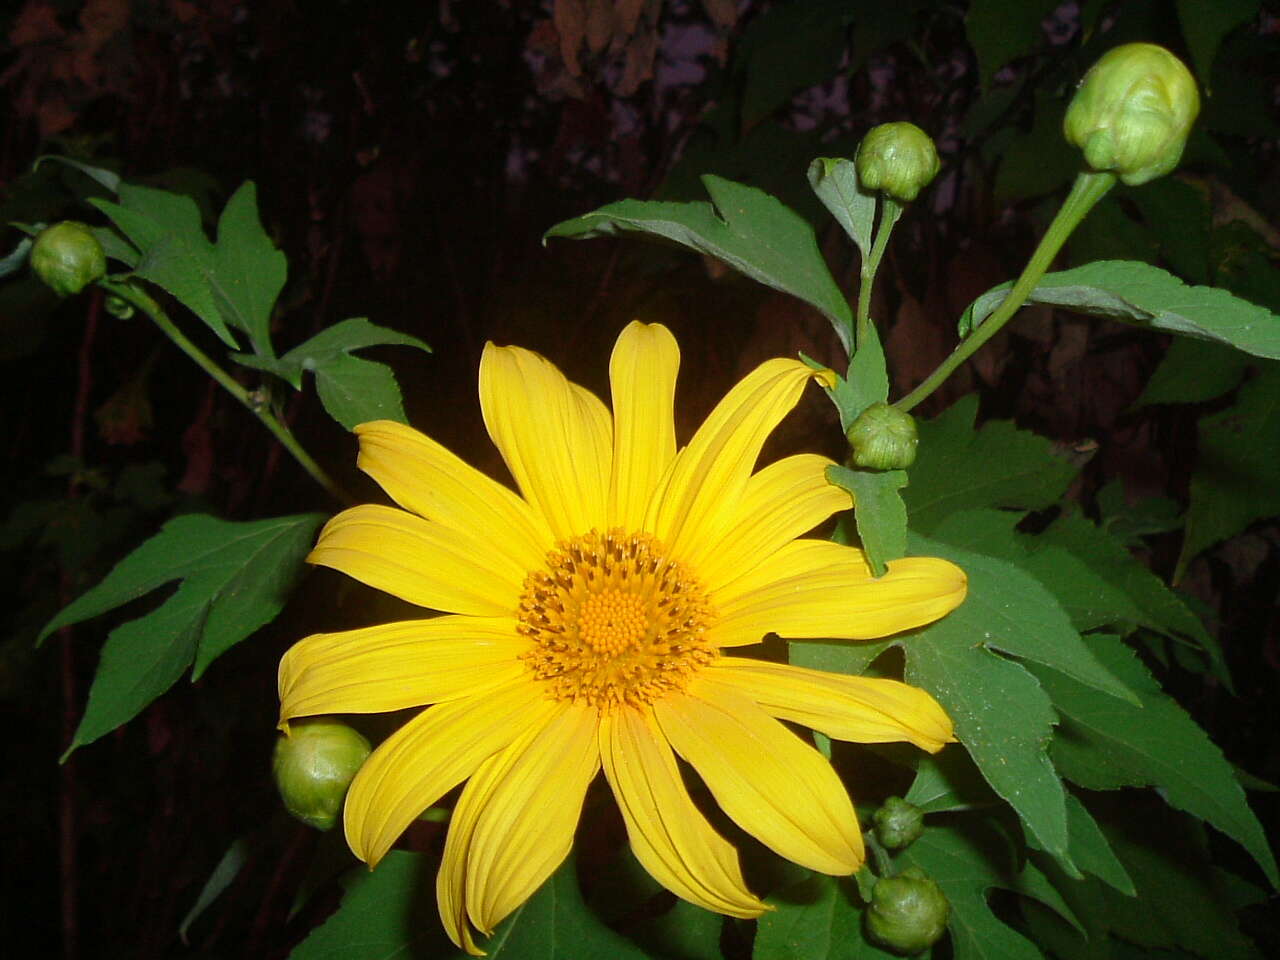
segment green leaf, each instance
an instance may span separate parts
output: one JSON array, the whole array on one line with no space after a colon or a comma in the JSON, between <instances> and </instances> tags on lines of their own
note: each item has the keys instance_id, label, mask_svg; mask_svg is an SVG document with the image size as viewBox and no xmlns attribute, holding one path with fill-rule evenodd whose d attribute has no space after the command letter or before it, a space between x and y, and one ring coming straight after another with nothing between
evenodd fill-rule
<instances>
[{"instance_id":1,"label":"green leaf","mask_svg":"<svg viewBox=\"0 0 1280 960\"><path fill-rule=\"evenodd\" d=\"M213 252L210 278L215 301L227 323L246 332L256 351L271 356L270 325L272 310L286 280L288 260L265 232L259 219L255 184L247 180L228 201L219 219L217 245Z\"/></svg>"},{"instance_id":2,"label":"green leaf","mask_svg":"<svg viewBox=\"0 0 1280 960\"><path fill-rule=\"evenodd\" d=\"M1175 273L1194 283L1205 283L1210 280L1209 257L1212 216L1207 187L1194 185L1174 177L1163 177L1134 189L1125 189L1121 196L1136 207L1149 230L1159 242L1161 254Z\"/></svg>"},{"instance_id":3,"label":"green leaf","mask_svg":"<svg viewBox=\"0 0 1280 960\"><path fill-rule=\"evenodd\" d=\"M199 317L225 343L234 349L237 345L216 304L209 282L213 261L213 248L204 233L198 209L190 197L123 183L120 188L120 204L91 197L89 202L102 211L141 253L134 271L138 276L160 286Z\"/></svg>"},{"instance_id":4,"label":"green leaf","mask_svg":"<svg viewBox=\"0 0 1280 960\"><path fill-rule=\"evenodd\" d=\"M887 571L886 562L905 555L907 532L907 515L900 491L907 483L908 476L905 470L879 471L856 470L833 464L827 468L826 474L828 481L848 491L853 497L855 505L854 518L861 542L874 576L881 576Z\"/></svg>"},{"instance_id":5,"label":"green leaf","mask_svg":"<svg viewBox=\"0 0 1280 960\"><path fill-rule=\"evenodd\" d=\"M194 662L193 679L197 679L214 659L276 616L284 604L323 516L303 514L250 522L233 522L198 513L172 518L157 534L119 562L103 581L64 608L39 634L38 643L55 630L106 613L179 578L182 586L156 609L113 630L106 641L84 715L66 753L90 742L131 719L171 685Z\"/></svg>"},{"instance_id":6,"label":"green leaf","mask_svg":"<svg viewBox=\"0 0 1280 960\"><path fill-rule=\"evenodd\" d=\"M987 89L999 68L1016 57L1029 54L1047 44L1041 23L1058 4L1054 0L972 0L965 21L966 32L978 62L982 89ZM1062 150L1069 149L1064 143Z\"/></svg>"},{"instance_id":7,"label":"green leaf","mask_svg":"<svg viewBox=\"0 0 1280 960\"><path fill-rule=\"evenodd\" d=\"M671 960L723 960L720 945L721 937L727 918L677 898L674 907L657 917L645 919L627 928L625 932L650 956Z\"/></svg>"},{"instance_id":8,"label":"green leaf","mask_svg":"<svg viewBox=\"0 0 1280 960\"><path fill-rule=\"evenodd\" d=\"M446 941L434 904L434 884L428 872L435 862L421 855L393 850L374 870L354 870L340 908L290 953L290 960L388 960L418 956L437 958L462 958L467 956ZM490 958L512 960L646 960L647 954L600 922L582 901L573 862L571 858L529 899L500 924L491 937L478 943Z\"/></svg>"},{"instance_id":9,"label":"green leaf","mask_svg":"<svg viewBox=\"0 0 1280 960\"><path fill-rule=\"evenodd\" d=\"M102 247L105 255L108 259L113 259L125 264L132 269L136 268L140 259L140 255L137 250L114 229L106 226L95 226L90 229Z\"/></svg>"},{"instance_id":10,"label":"green leaf","mask_svg":"<svg viewBox=\"0 0 1280 960\"><path fill-rule=\"evenodd\" d=\"M910 470L910 484L904 494L912 529L927 534L953 512L984 507L1018 507L1036 510L1051 505L1063 494L1079 469L1059 456L1047 439L1018 429L1010 421L989 421L976 431L972 428L979 403L976 394L962 398L933 420L920 422L918 458Z\"/></svg>"},{"instance_id":11,"label":"green leaf","mask_svg":"<svg viewBox=\"0 0 1280 960\"><path fill-rule=\"evenodd\" d=\"M854 161L843 158L819 158L812 161L807 172L808 181L814 192L854 242L864 259L870 254L877 201L875 194L864 191L860 186Z\"/></svg>"},{"instance_id":12,"label":"green leaf","mask_svg":"<svg viewBox=\"0 0 1280 960\"><path fill-rule=\"evenodd\" d=\"M389 960L414 956L455 957L465 956L447 941L435 915L433 884L428 871L432 861L419 854L392 849L373 871L362 866L353 870L346 879L344 897L337 911L316 928L289 954L290 960Z\"/></svg>"},{"instance_id":13,"label":"green leaf","mask_svg":"<svg viewBox=\"0 0 1280 960\"><path fill-rule=\"evenodd\" d=\"M113 171L107 169L86 164L65 156L49 154L38 157L33 165L33 169L38 169L43 162L50 161L74 168L89 177L112 194L116 194L121 185L121 177Z\"/></svg>"},{"instance_id":14,"label":"green leaf","mask_svg":"<svg viewBox=\"0 0 1280 960\"><path fill-rule=\"evenodd\" d=\"M1168 350L1152 375L1134 406L1139 407L1158 404L1197 403L1214 399L1236 388L1244 376L1251 361L1247 355L1229 346L1196 339L1179 337L1172 340Z\"/></svg>"},{"instance_id":15,"label":"green leaf","mask_svg":"<svg viewBox=\"0 0 1280 960\"><path fill-rule=\"evenodd\" d=\"M1280 359L1280 318L1269 310L1216 287L1190 286L1158 267L1133 261L1103 260L1065 271L1045 274L1026 302L1069 308L1081 312L1130 323L1146 329L1183 335L1227 344L1256 356ZM1005 283L980 296L965 312L960 323L962 331L977 327L996 309L1013 283Z\"/></svg>"},{"instance_id":16,"label":"green leaf","mask_svg":"<svg viewBox=\"0 0 1280 960\"><path fill-rule=\"evenodd\" d=\"M361 423L379 419L389 419L407 423L399 387L392 369L384 364L352 357L350 351L379 345L404 345L430 352L430 347L418 338L373 324L364 318L350 318L327 328L275 361L238 355L235 359L244 364L270 370L300 389L302 371L311 370L316 379L318 393L327 412L349 431Z\"/></svg>"},{"instance_id":17,"label":"green leaf","mask_svg":"<svg viewBox=\"0 0 1280 960\"><path fill-rule=\"evenodd\" d=\"M958 735L995 791L1011 803L1048 851L1059 857L1065 854L1067 828L1062 788L1045 755L1050 729L1056 718L1041 687L1015 664L996 656L996 651L1042 664L1050 663L1095 690L1133 702L1134 694L1103 665L1076 632L1050 593L1038 581L1012 564L942 543L913 536L909 541L910 554L940 556L959 565L969 578L969 594L960 608L901 644L907 655L906 679L925 687L938 698L955 722Z\"/></svg>"},{"instance_id":18,"label":"green leaf","mask_svg":"<svg viewBox=\"0 0 1280 960\"><path fill-rule=\"evenodd\" d=\"M1051 750L1055 763L1065 776L1088 789L1107 790L1125 786L1156 786L1170 805L1206 820L1242 845L1253 856L1274 887L1280 880L1275 860L1264 833L1228 763L1220 751L1177 703L1166 695L1129 647L1115 637L1095 634L1085 638L1097 656L1138 694L1141 706L1099 696L1057 672L1030 665L1063 716L1063 723Z\"/></svg>"},{"instance_id":19,"label":"green leaf","mask_svg":"<svg viewBox=\"0 0 1280 960\"><path fill-rule=\"evenodd\" d=\"M1056 594L1081 631L1103 626L1142 626L1183 642L1191 642L1207 656L1215 674L1230 690L1233 684L1220 647L1196 615L1179 596L1119 542L1079 514L1071 511L1060 516L1040 535L1029 540L1034 550L1025 566ZM1067 554L1078 570L1074 575L1063 557ZM1101 604L1090 603L1090 597L1102 598ZM1088 579L1077 577L1082 569Z\"/></svg>"},{"instance_id":20,"label":"green leaf","mask_svg":"<svg viewBox=\"0 0 1280 960\"><path fill-rule=\"evenodd\" d=\"M579 889L574 862L570 859L481 946L489 957L505 960L647 960L647 953L603 924L583 902Z\"/></svg>"},{"instance_id":21,"label":"green leaf","mask_svg":"<svg viewBox=\"0 0 1280 960\"><path fill-rule=\"evenodd\" d=\"M1219 541L1234 535L1258 519L1280 514L1280 385L1280 365L1270 364L1256 377L1242 386L1234 406L1200 420L1198 427L1199 455L1192 476L1185 537L1174 580L1178 580L1192 558Z\"/></svg>"},{"instance_id":22,"label":"green leaf","mask_svg":"<svg viewBox=\"0 0 1280 960\"><path fill-rule=\"evenodd\" d=\"M191 926L234 880L247 861L250 853L250 842L247 836L236 839L229 847L214 869L202 888L195 903L182 920L178 929L180 939L185 946L189 946L188 935Z\"/></svg>"},{"instance_id":23,"label":"green leaf","mask_svg":"<svg viewBox=\"0 0 1280 960\"><path fill-rule=\"evenodd\" d=\"M767 902L776 909L760 917L751 958L758 960L893 960L896 955L884 951L868 941L862 930L863 907L850 896L844 884L836 878L820 874L814 875L768 898Z\"/></svg>"},{"instance_id":24,"label":"green leaf","mask_svg":"<svg viewBox=\"0 0 1280 960\"><path fill-rule=\"evenodd\" d=\"M1042 960L1042 954L1032 943L997 918L987 903L987 892L993 888L1018 890L1020 885L1014 850L1005 836L988 821L974 818L966 818L944 826L930 826L897 860L920 867L943 889L951 905L949 928L955 960Z\"/></svg>"},{"instance_id":25,"label":"green leaf","mask_svg":"<svg viewBox=\"0 0 1280 960\"><path fill-rule=\"evenodd\" d=\"M1134 883L1117 857L1101 828L1083 803L1069 790L1066 795L1068 820L1069 848L1073 861L1083 872L1091 874L1130 898L1136 894ZM1035 838L1029 838L1029 845L1037 846Z\"/></svg>"},{"instance_id":26,"label":"green leaf","mask_svg":"<svg viewBox=\"0 0 1280 960\"><path fill-rule=\"evenodd\" d=\"M1221 872L1212 867L1202 824L1161 806L1153 796L1141 794L1119 798L1108 815L1100 818L1108 840L1138 890L1135 898L1113 896L1095 880L1063 888L1077 913L1084 920L1092 942L1105 941L1108 932L1117 947L1123 940L1162 952L1141 954L1167 956L1163 951L1185 950L1211 960L1243 960L1260 956L1240 931Z\"/></svg>"},{"instance_id":27,"label":"green leaf","mask_svg":"<svg viewBox=\"0 0 1280 960\"><path fill-rule=\"evenodd\" d=\"M1238 25L1256 17L1259 11L1259 3L1255 0L1217 0L1211 3L1205 3L1200 0L1177 0L1176 4L1179 21L1201 84L1208 88L1212 74L1213 62L1223 38Z\"/></svg>"},{"instance_id":28,"label":"green leaf","mask_svg":"<svg viewBox=\"0 0 1280 960\"><path fill-rule=\"evenodd\" d=\"M761 190L710 175L701 178L713 202L672 203L624 200L579 217L556 224L543 236L585 239L633 232L663 238L702 254L716 257L753 279L810 303L829 319L847 350L852 346L852 315L847 301L826 266L811 226L792 210Z\"/></svg>"},{"instance_id":29,"label":"green leaf","mask_svg":"<svg viewBox=\"0 0 1280 960\"><path fill-rule=\"evenodd\" d=\"M918 807L925 813L932 813L972 809L980 806L993 804L997 800L969 755L963 751L944 750L939 753L922 755L918 760L916 776L904 799Z\"/></svg>"}]
</instances>

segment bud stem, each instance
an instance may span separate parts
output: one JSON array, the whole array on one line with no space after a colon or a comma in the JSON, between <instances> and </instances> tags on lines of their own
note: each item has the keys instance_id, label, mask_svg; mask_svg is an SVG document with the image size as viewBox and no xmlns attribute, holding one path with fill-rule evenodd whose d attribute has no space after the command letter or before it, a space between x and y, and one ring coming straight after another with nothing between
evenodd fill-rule
<instances>
[{"instance_id":1,"label":"bud stem","mask_svg":"<svg viewBox=\"0 0 1280 960\"><path fill-rule=\"evenodd\" d=\"M870 324L869 310L874 278L886 248L891 233L903 211L903 206L888 196L882 196L878 228L870 251L862 261L860 271L860 283L857 306L856 347L861 347L865 338L865 332Z\"/></svg>"},{"instance_id":2,"label":"bud stem","mask_svg":"<svg viewBox=\"0 0 1280 960\"><path fill-rule=\"evenodd\" d=\"M118 282L104 279L98 282L100 286L146 313L167 336L202 369L263 423L304 469L328 492L336 499L347 504L354 503L353 498L341 488L303 448L285 424L268 409L256 401L251 394L178 329L159 304L141 289L127 282Z\"/></svg>"},{"instance_id":3,"label":"bud stem","mask_svg":"<svg viewBox=\"0 0 1280 960\"><path fill-rule=\"evenodd\" d=\"M909 411L930 395L965 361L995 335L1024 303L1048 268L1071 233L1093 207L1116 183L1116 175L1110 172L1082 172L1077 177L1072 189L1012 289L996 310L976 329L917 387L894 404L900 411Z\"/></svg>"},{"instance_id":4,"label":"bud stem","mask_svg":"<svg viewBox=\"0 0 1280 960\"><path fill-rule=\"evenodd\" d=\"M864 836L864 844L872 855L876 874L880 877L892 877L895 872L891 855L879 842L872 831L865 831Z\"/></svg>"}]
</instances>

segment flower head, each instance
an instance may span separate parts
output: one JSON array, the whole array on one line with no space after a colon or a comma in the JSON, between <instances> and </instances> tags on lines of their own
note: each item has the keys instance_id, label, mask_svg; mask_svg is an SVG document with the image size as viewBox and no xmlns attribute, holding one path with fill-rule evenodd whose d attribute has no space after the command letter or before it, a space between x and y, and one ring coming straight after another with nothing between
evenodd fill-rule
<instances>
[{"instance_id":1,"label":"flower head","mask_svg":"<svg viewBox=\"0 0 1280 960\"><path fill-rule=\"evenodd\" d=\"M305 638L280 663L281 723L313 714L380 712L430 705L377 748L351 784L344 812L345 834L354 853L374 866L418 814L465 780L450 823L437 889L442 921L455 943L478 955L471 926L486 934L539 887L568 854L588 783L602 770L618 802L636 858L667 888L698 906L738 917L758 916L767 907L746 887L734 851L701 814L684 787L677 756L691 765L729 817L783 857L831 875L853 873L865 857L856 815L840 780L821 754L778 721L797 722L835 738L863 742L908 741L933 752L952 739L951 721L928 693L899 682L831 674L732 655L773 631L782 637L873 638L930 623L961 603L967 585L962 571L943 560L907 557L874 580L860 550L801 536L851 503L848 494L825 481L826 458L802 453L754 470L761 446L810 381L831 376L787 359L768 360L732 388L683 449L677 449L672 411L679 350L666 327L633 323L620 334L610 362L613 412L535 352L487 345L478 378L485 425L521 490L516 495L411 428L383 420L361 425L359 464L402 509L367 504L344 511L327 524L310 559L444 616Z\"/></svg>"},{"instance_id":2,"label":"flower head","mask_svg":"<svg viewBox=\"0 0 1280 960\"><path fill-rule=\"evenodd\" d=\"M1083 78L1064 117L1064 135L1068 141L1083 150L1088 165L1096 171L1113 171L1126 185L1137 186L1173 171L1180 159L1191 127L1200 109L1199 93L1189 69L1165 48L1150 43L1130 43L1113 48L1100 58Z\"/></svg>"},{"instance_id":3,"label":"flower head","mask_svg":"<svg viewBox=\"0 0 1280 960\"><path fill-rule=\"evenodd\" d=\"M881 124L872 128L860 143L855 158L855 166L861 185L868 191L880 190L900 202L909 203L935 178L940 168L940 161L933 141L920 127L908 122L901 121Z\"/></svg>"}]
</instances>

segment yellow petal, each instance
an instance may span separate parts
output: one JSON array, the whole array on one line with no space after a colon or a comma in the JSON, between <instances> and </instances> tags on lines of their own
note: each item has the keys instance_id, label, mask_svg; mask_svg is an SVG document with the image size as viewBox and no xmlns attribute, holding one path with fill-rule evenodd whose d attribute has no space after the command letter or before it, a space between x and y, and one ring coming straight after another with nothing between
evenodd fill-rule
<instances>
[{"instance_id":1,"label":"yellow petal","mask_svg":"<svg viewBox=\"0 0 1280 960\"><path fill-rule=\"evenodd\" d=\"M736 518L721 538L691 545L687 560L708 589L714 591L753 569L787 543L810 531L836 513L850 508L853 501L847 492L827 481L824 470L833 463L829 458L811 454L800 454L775 462L751 476L741 500L735 505Z\"/></svg>"},{"instance_id":2,"label":"yellow petal","mask_svg":"<svg viewBox=\"0 0 1280 960\"><path fill-rule=\"evenodd\" d=\"M676 448L673 407L675 386L680 357L678 345L668 329L660 324L648 325L633 320L623 331L616 342L610 363L614 425L612 471L609 495L609 528L619 526L629 530L641 530L649 499L675 454Z\"/></svg>"},{"instance_id":3,"label":"yellow petal","mask_svg":"<svg viewBox=\"0 0 1280 960\"><path fill-rule=\"evenodd\" d=\"M613 444L611 418L601 401L583 388L569 382L555 366L536 353L516 347L498 347L489 342L482 355L479 380L480 400L486 427L527 501L544 516L555 538L564 540L605 526Z\"/></svg>"},{"instance_id":4,"label":"yellow petal","mask_svg":"<svg viewBox=\"0 0 1280 960\"><path fill-rule=\"evenodd\" d=\"M355 427L360 443L358 466L369 475L403 508L457 530L467 531L509 557L522 569L532 569L542 563L555 541L541 516L510 490L469 465L429 437L412 428L394 421L378 420Z\"/></svg>"},{"instance_id":5,"label":"yellow petal","mask_svg":"<svg viewBox=\"0 0 1280 960\"><path fill-rule=\"evenodd\" d=\"M955 739L949 716L928 692L895 680L835 674L784 664L723 656L707 667L708 675L752 700L771 716L795 722L840 740L865 743L907 741L934 753Z\"/></svg>"},{"instance_id":6,"label":"yellow petal","mask_svg":"<svg viewBox=\"0 0 1280 960\"><path fill-rule=\"evenodd\" d=\"M769 631L786 638L872 639L921 626L943 617L963 601L968 583L962 570L945 560L913 556L890 562L885 576L874 579L860 550L826 541L796 539L753 570L711 595L720 617L713 630L713 643L727 647L758 642Z\"/></svg>"},{"instance_id":7,"label":"yellow petal","mask_svg":"<svg viewBox=\"0 0 1280 960\"><path fill-rule=\"evenodd\" d=\"M780 358L766 361L735 385L699 428L687 447L678 453L648 508L646 526L677 556L687 556L692 546L717 540L737 517L736 509L766 438L797 402L806 383L819 374L799 362Z\"/></svg>"},{"instance_id":8,"label":"yellow petal","mask_svg":"<svg viewBox=\"0 0 1280 960\"><path fill-rule=\"evenodd\" d=\"M354 778L346 799L343 818L347 841L354 854L373 866L380 860L403 831L418 815L454 786L471 775L485 759L502 750L528 729L542 725L555 712L556 704L546 699L539 685L523 678L472 698L448 702L426 709L377 747Z\"/></svg>"},{"instance_id":9,"label":"yellow petal","mask_svg":"<svg viewBox=\"0 0 1280 960\"><path fill-rule=\"evenodd\" d=\"M525 676L528 668L517 658L532 645L517 633L515 619L444 616L435 619L394 623L336 633L312 635L294 644L281 659L278 675L281 723L296 717L333 713L363 713L386 712L470 696L484 689Z\"/></svg>"},{"instance_id":10,"label":"yellow petal","mask_svg":"<svg viewBox=\"0 0 1280 960\"><path fill-rule=\"evenodd\" d=\"M707 910L743 918L757 917L769 908L746 888L735 849L713 829L688 795L671 750L650 712L627 708L601 720L600 741L603 768L624 818L633 853L650 874L675 894Z\"/></svg>"},{"instance_id":11,"label":"yellow petal","mask_svg":"<svg viewBox=\"0 0 1280 960\"><path fill-rule=\"evenodd\" d=\"M522 749L487 798L476 824L466 856L466 901L468 914L477 928L488 935L498 923L536 891L568 856L588 785L601 766L597 740L598 712L587 704L560 705L560 712Z\"/></svg>"},{"instance_id":12,"label":"yellow petal","mask_svg":"<svg viewBox=\"0 0 1280 960\"><path fill-rule=\"evenodd\" d=\"M334 568L368 585L418 605L437 610L481 616L506 616L516 609L526 570L471 534L445 527L401 510L379 505L362 505L343 511L325 524L316 546L306 559L311 563Z\"/></svg>"},{"instance_id":13,"label":"yellow petal","mask_svg":"<svg viewBox=\"0 0 1280 960\"><path fill-rule=\"evenodd\" d=\"M494 791L498 788L517 759L539 731L539 726L527 730L504 750L484 761L467 782L451 814L440 871L437 875L437 901L443 925L452 941L472 956L486 955L475 943L466 905L466 885L468 854L477 823Z\"/></svg>"},{"instance_id":14,"label":"yellow petal","mask_svg":"<svg viewBox=\"0 0 1280 960\"><path fill-rule=\"evenodd\" d=\"M783 857L820 872L841 876L856 871L864 860L864 849L856 815L845 789L829 763L818 752L734 690L709 678L704 670L683 694L656 701L654 711L661 730L679 755L694 767L727 815L747 831Z\"/></svg>"}]
</instances>

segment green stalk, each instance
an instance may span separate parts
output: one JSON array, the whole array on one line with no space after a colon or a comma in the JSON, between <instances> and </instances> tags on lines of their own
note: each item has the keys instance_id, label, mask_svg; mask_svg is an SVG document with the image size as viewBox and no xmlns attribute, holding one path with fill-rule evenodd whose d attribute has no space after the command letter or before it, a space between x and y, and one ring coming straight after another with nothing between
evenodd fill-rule
<instances>
[{"instance_id":1,"label":"green stalk","mask_svg":"<svg viewBox=\"0 0 1280 960\"><path fill-rule=\"evenodd\" d=\"M860 272L860 283L857 306L856 338L854 346L860 346L871 323L869 315L870 301L874 279L892 231L903 211L903 206L887 196L883 196L878 228L870 251L862 261Z\"/></svg>"},{"instance_id":2,"label":"green stalk","mask_svg":"<svg viewBox=\"0 0 1280 960\"><path fill-rule=\"evenodd\" d=\"M1078 175L1071 191L1010 292L995 311L957 347L949 357L915 389L894 404L900 410L908 412L934 392L956 369L995 335L1024 303L1048 268L1071 233L1097 202L1109 191L1116 181L1115 174L1108 172L1084 172Z\"/></svg>"},{"instance_id":3,"label":"green stalk","mask_svg":"<svg viewBox=\"0 0 1280 960\"><path fill-rule=\"evenodd\" d=\"M354 502L352 497L343 490L303 448L285 424L178 329L158 303L141 289L133 285L104 279L98 283L106 291L119 297L146 313L167 336L202 369L248 410L257 417L313 479L336 499L347 504Z\"/></svg>"}]
</instances>

